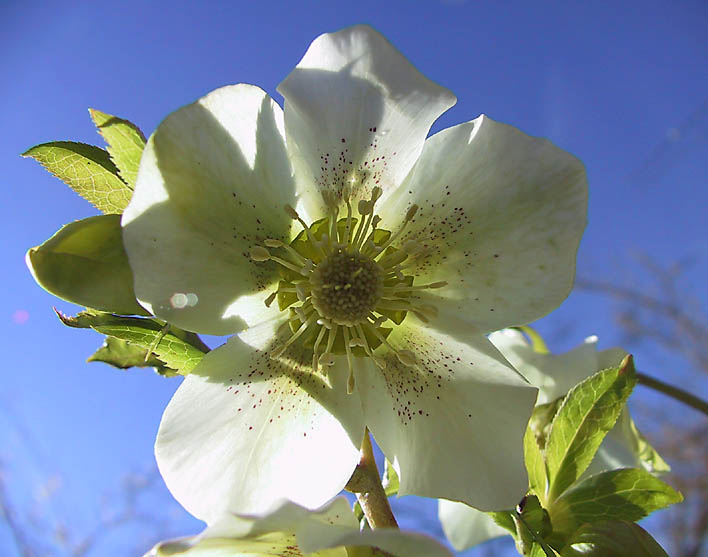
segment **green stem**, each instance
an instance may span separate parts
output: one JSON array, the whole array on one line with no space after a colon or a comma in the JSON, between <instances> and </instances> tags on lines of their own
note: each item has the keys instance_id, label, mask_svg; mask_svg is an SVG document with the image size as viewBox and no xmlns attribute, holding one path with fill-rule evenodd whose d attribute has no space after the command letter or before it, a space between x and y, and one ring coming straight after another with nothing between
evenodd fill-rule
<instances>
[{"instance_id":1,"label":"green stem","mask_svg":"<svg viewBox=\"0 0 708 557\"><path fill-rule=\"evenodd\" d=\"M360 461L346 487L350 492L355 493L369 525L372 529L383 528L399 528L390 506L389 502L381 482L381 478L374 457L373 450L368 430L367 429L362 443L360 455Z\"/></svg>"},{"instance_id":2,"label":"green stem","mask_svg":"<svg viewBox=\"0 0 708 557\"><path fill-rule=\"evenodd\" d=\"M643 385L658 391L679 401L703 413L708 416L708 403L700 398L690 393L679 388L663 382L637 371L636 375L639 383Z\"/></svg>"}]
</instances>

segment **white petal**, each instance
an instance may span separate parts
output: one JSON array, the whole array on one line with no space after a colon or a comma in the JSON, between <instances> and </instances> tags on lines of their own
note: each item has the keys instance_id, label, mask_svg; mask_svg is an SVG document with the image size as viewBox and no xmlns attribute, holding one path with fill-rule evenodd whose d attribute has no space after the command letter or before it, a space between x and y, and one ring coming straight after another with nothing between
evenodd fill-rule
<instances>
[{"instance_id":1,"label":"white petal","mask_svg":"<svg viewBox=\"0 0 708 557\"><path fill-rule=\"evenodd\" d=\"M214 523L197 536L164 542L155 546L150 555L182 555L210 557L231 557L235 555L283 555L292 553L292 548L298 544L298 531L319 526L323 527L325 532L333 531L335 536L340 536L342 531L351 532L358 532L358 525L346 499L340 496L322 509L311 511L287 501L277 504L274 509L261 515L247 515L225 514L218 517ZM346 551L342 548L319 551L315 555L319 557L346 557Z\"/></svg>"},{"instance_id":2,"label":"white petal","mask_svg":"<svg viewBox=\"0 0 708 557\"><path fill-rule=\"evenodd\" d=\"M487 514L460 503L441 499L438 508L438 516L447 538L456 550L461 551L494 538L509 534L509 532L500 526Z\"/></svg>"},{"instance_id":3,"label":"white petal","mask_svg":"<svg viewBox=\"0 0 708 557\"><path fill-rule=\"evenodd\" d=\"M156 454L158 465L168 487L178 501L195 516L209 522L225 511L248 513L263 512L283 497L310 508L320 506L339 492L349 479L357 462L364 428L360 401L356 395L346 395L347 366L336 364L329 369L329 381L309 372L310 352L287 351L288 359L272 360L268 349L258 350L234 336L227 344L210 352L180 386L164 413L156 444Z\"/></svg>"},{"instance_id":4,"label":"white petal","mask_svg":"<svg viewBox=\"0 0 708 557\"><path fill-rule=\"evenodd\" d=\"M343 185L352 186L355 198L366 196L373 186L378 185L386 191L399 185L419 156L425 139L433 122L457 100L452 93L427 79L379 33L368 26L358 25L334 33L321 35L313 42L296 68L279 86L278 90L285 98L285 123L289 150L293 153L299 192L305 197L304 203L311 216L322 214L321 199L317 192L324 190L340 191Z\"/></svg>"},{"instance_id":5,"label":"white petal","mask_svg":"<svg viewBox=\"0 0 708 557\"><path fill-rule=\"evenodd\" d=\"M236 85L219 89L168 116L151 137L143 154L133 197L122 218L124 243L135 278L135 290L139 301L159 317L186 329L209 334L229 334L244 325L236 315L223 316L227 306L240 296L266 288L275 275L275 265L252 262L249 255L252 247L265 237L288 239L292 222L283 210L283 204L295 202L295 191L284 141L284 128L281 108L261 90L251 85Z\"/></svg>"},{"instance_id":6,"label":"white petal","mask_svg":"<svg viewBox=\"0 0 708 557\"><path fill-rule=\"evenodd\" d=\"M582 477L586 477L604 471L627 467L643 468L642 464L638 454L638 441L631 425L630 413L625 409L620 415L616 424L607 434L589 466Z\"/></svg>"},{"instance_id":7,"label":"white petal","mask_svg":"<svg viewBox=\"0 0 708 557\"><path fill-rule=\"evenodd\" d=\"M447 286L421 298L439 308L441 317L433 322L448 333L465 325L486 332L535 320L557 307L570 291L574 279L576 251L586 222L587 186L584 168L579 160L545 140L528 136L514 128L481 116L476 120L447 129L429 138L410 177L381 208L382 226L395 231L411 204L419 205L418 212L401 241L413 240L430 250L421 259L415 272L420 281L448 281Z\"/></svg>"},{"instance_id":8,"label":"white petal","mask_svg":"<svg viewBox=\"0 0 708 557\"><path fill-rule=\"evenodd\" d=\"M399 557L451 557L450 553L436 541L424 535L391 529L361 532L345 498L338 498L322 509L311 512L289 502L282 503L272 511L260 516L221 515L214 523L198 536L158 544L149 555L160 557L170 555L188 555L192 557L230 557L236 555L297 555L306 554L315 557L346 557L348 553L344 546L374 546Z\"/></svg>"},{"instance_id":9,"label":"white petal","mask_svg":"<svg viewBox=\"0 0 708 557\"><path fill-rule=\"evenodd\" d=\"M489 339L508 361L533 385L540 388L537 404L546 404L566 395L569 390L600 369L598 361L598 354L595 342L586 342L566 353L560 354L543 354L534 351L521 332L509 329L489 334Z\"/></svg>"},{"instance_id":10,"label":"white petal","mask_svg":"<svg viewBox=\"0 0 708 557\"><path fill-rule=\"evenodd\" d=\"M420 533L403 531L396 529L379 529L359 532L347 532L323 543L322 539L316 540L312 546L300 545L303 550L340 546L368 546L375 547L388 553L395 557L452 557L451 553L437 541ZM320 525L321 530L325 529Z\"/></svg>"},{"instance_id":11,"label":"white petal","mask_svg":"<svg viewBox=\"0 0 708 557\"><path fill-rule=\"evenodd\" d=\"M416 326L414 317L409 314L405 323L395 329L388 339L395 348L414 351L419 366L418 370L403 365L389 351L384 372L365 360L357 360L357 383L363 402L366 422L384 453L394 465L400 477L400 495L411 494L462 501L483 510L513 509L526 492L528 481L523 461L522 439L538 392L520 376L482 335L469 334L463 343L446 335Z\"/></svg>"}]
</instances>

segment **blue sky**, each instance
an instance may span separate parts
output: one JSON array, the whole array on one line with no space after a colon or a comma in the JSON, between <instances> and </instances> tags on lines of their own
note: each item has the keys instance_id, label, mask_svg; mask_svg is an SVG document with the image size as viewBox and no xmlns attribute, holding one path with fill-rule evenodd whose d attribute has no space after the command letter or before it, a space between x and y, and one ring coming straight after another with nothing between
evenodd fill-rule
<instances>
[{"instance_id":1,"label":"blue sky","mask_svg":"<svg viewBox=\"0 0 708 557\"><path fill-rule=\"evenodd\" d=\"M54 496L41 504L45 516L62 518L75 531L87 531L98 521L101 495L119 487L122 473L152 469L152 445L160 416L179 381L161 379L147 370L120 371L83 361L102 343L98 335L64 328L52 313L52 305L71 313L77 309L55 299L35 285L24 263L25 250L44 241L64 223L96 213L90 206L35 163L18 155L32 145L51 140L72 140L101 144L85 109L91 107L132 120L149 134L166 114L219 86L240 82L255 83L281 101L275 90L317 35L356 23L369 23L387 36L425 75L455 92L459 102L433 126L433 131L485 114L551 141L580 157L586 165L590 184L589 223L578 258L579 275L629 286L645 283L631 254L646 253L666 265L679 260L689 263L682 285L705 309L708 256L705 177L707 173L706 139L708 129L708 8L703 1L551 2L433 1L173 2L126 2L4 2L0 4L0 161L5 198L0 233L6 301L0 319L6 365L0 400L0 463L11 498L24 508L33 503L38 486L51 477L61 478ZM539 324L554 350L567 350L591 334L599 334L603 348L620 341L609 301L580 292ZM636 353L639 366L668 380L681 380L681 369L664 353L650 348ZM157 513L170 518L173 533L197 531L200 527L157 489ZM99 541L89 556L130 554L135 548L115 535ZM423 516L408 523L439 534L430 505L423 505ZM12 554L11 540L0 526L0 554ZM695 382L687 386L705 397L706 383Z\"/></svg>"}]
</instances>

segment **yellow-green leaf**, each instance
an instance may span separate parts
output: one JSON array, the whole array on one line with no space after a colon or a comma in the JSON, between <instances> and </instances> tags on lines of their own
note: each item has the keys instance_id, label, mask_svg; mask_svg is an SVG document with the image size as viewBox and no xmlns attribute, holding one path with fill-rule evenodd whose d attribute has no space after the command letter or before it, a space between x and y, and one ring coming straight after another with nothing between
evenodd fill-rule
<instances>
[{"instance_id":1,"label":"yellow-green leaf","mask_svg":"<svg viewBox=\"0 0 708 557\"><path fill-rule=\"evenodd\" d=\"M564 553L567 557L624 557L628 555L635 557L668 557L666 552L652 536L637 524L625 521L607 521L602 523L585 524L574 534Z\"/></svg>"},{"instance_id":2,"label":"yellow-green leaf","mask_svg":"<svg viewBox=\"0 0 708 557\"><path fill-rule=\"evenodd\" d=\"M120 215L99 215L65 225L47 241L27 251L26 260L29 268L38 284L55 296L78 305L119 314L150 315L136 300L133 288L133 277L121 240Z\"/></svg>"},{"instance_id":3,"label":"yellow-green leaf","mask_svg":"<svg viewBox=\"0 0 708 557\"><path fill-rule=\"evenodd\" d=\"M578 479L590 463L606 434L614 425L636 383L636 376L631 356L627 356L619 366L598 372L577 385L568 393L553 420L545 449L546 463L549 483L548 498L549 503L558 497Z\"/></svg>"},{"instance_id":4,"label":"yellow-green leaf","mask_svg":"<svg viewBox=\"0 0 708 557\"><path fill-rule=\"evenodd\" d=\"M107 150L121 177L129 186L134 187L141 157L146 141L144 135L137 126L128 121L94 109L89 109L91 117L108 146Z\"/></svg>"},{"instance_id":5,"label":"yellow-green leaf","mask_svg":"<svg viewBox=\"0 0 708 557\"><path fill-rule=\"evenodd\" d=\"M633 468L621 468L593 475L566 492L548 507L555 533L570 536L580 525L611 520L624 520L632 522L638 521L652 512L682 501L683 496L666 483L643 469Z\"/></svg>"},{"instance_id":6,"label":"yellow-green leaf","mask_svg":"<svg viewBox=\"0 0 708 557\"><path fill-rule=\"evenodd\" d=\"M182 374L189 374L209 350L196 334L151 319L131 317L124 317L92 311L80 312L75 318L58 314L63 323L69 326L77 328L91 328L103 334L124 340L130 344L150 351L170 368L175 370Z\"/></svg>"},{"instance_id":7,"label":"yellow-green leaf","mask_svg":"<svg viewBox=\"0 0 708 557\"><path fill-rule=\"evenodd\" d=\"M178 374L176 371L169 368L153 354L146 349L136 345L131 344L124 340L114 337L106 336L103 345L92 355L86 360L89 362L100 362L108 364L119 369L127 369L133 367L152 367L160 374L166 376L174 376Z\"/></svg>"},{"instance_id":8,"label":"yellow-green leaf","mask_svg":"<svg viewBox=\"0 0 708 557\"><path fill-rule=\"evenodd\" d=\"M524 453L525 463L529 479L529 490L538 497L541 503L545 503L545 496L547 484L545 463L541 452L532 429L528 426L526 432L524 439Z\"/></svg>"},{"instance_id":9,"label":"yellow-green leaf","mask_svg":"<svg viewBox=\"0 0 708 557\"><path fill-rule=\"evenodd\" d=\"M106 151L95 146L74 142L59 141L37 145L24 152L22 156L34 158L55 176L63 181L76 192L104 213L122 213L132 196L132 188L119 177L117 168Z\"/></svg>"}]
</instances>

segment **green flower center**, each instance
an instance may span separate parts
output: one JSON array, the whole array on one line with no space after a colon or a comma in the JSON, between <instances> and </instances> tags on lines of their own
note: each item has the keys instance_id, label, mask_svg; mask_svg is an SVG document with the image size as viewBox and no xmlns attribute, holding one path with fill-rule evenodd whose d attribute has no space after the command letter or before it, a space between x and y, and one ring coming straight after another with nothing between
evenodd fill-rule
<instances>
[{"instance_id":1,"label":"green flower center","mask_svg":"<svg viewBox=\"0 0 708 557\"><path fill-rule=\"evenodd\" d=\"M383 292L383 270L372 258L357 252L352 253L338 248L316 266L309 279L310 284L312 305L321 317L329 319L336 324L351 327L364 322L375 308Z\"/></svg>"},{"instance_id":2,"label":"green flower center","mask_svg":"<svg viewBox=\"0 0 708 557\"><path fill-rule=\"evenodd\" d=\"M302 225L303 231L288 244L276 239L265 239L264 246L256 246L250 253L255 262L273 261L280 265L281 279L276 290L264 301L269 307L276 299L280 310L289 312L288 326L291 334L283 344L270 350L271 358L280 358L295 341L312 351L312 366L314 372L334 364L336 355L347 355L350 373L349 389L353 389L353 357L368 357L381 368L386 364L377 349L383 346L396 355L404 365L417 366L415 356L410 350L394 348L387 339L394 327L401 324L409 311L425 321L436 315L436 308L417 302L413 296L415 291L446 286L445 281L414 286L414 277L407 273L425 251L414 241L398 243L402 233L417 211L415 204L409 209L401 226L396 233L377 227L382 220L374 212L375 203L382 193L380 188L375 187L369 200L362 200L357 204L358 216L354 215L351 203L347 198L343 200L347 208L346 216L340 218L339 209L342 200L325 194L329 215L308 225L291 206L284 207L288 215ZM282 254L271 253L268 248L277 248Z\"/></svg>"}]
</instances>

